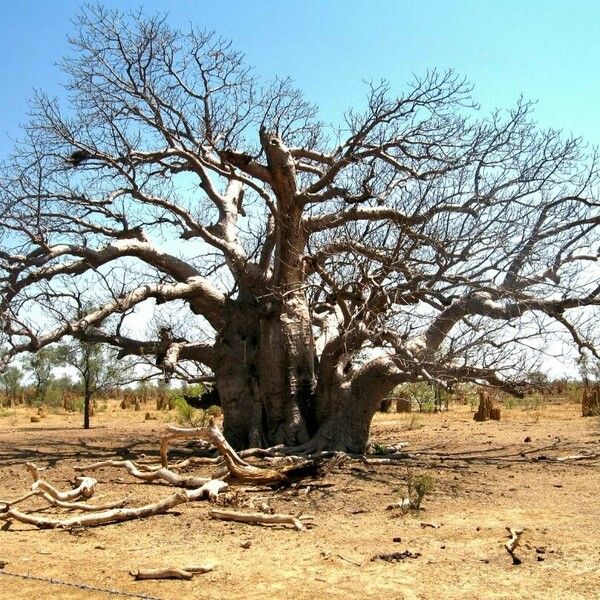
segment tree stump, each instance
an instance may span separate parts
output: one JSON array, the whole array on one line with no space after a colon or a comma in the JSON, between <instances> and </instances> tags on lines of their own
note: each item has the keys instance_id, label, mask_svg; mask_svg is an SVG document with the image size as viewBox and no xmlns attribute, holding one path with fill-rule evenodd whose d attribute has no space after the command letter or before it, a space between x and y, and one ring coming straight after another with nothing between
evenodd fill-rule
<instances>
[{"instance_id":1,"label":"tree stump","mask_svg":"<svg viewBox=\"0 0 600 600\"><path fill-rule=\"evenodd\" d=\"M474 421L483 422L489 420L500 420L501 416L500 408L494 407L492 398L486 393L480 390L479 395L479 405L477 410L474 415Z\"/></svg>"},{"instance_id":2,"label":"tree stump","mask_svg":"<svg viewBox=\"0 0 600 600\"><path fill-rule=\"evenodd\" d=\"M401 397L397 399L396 406L396 413L409 413L412 411L412 407L411 400L408 398Z\"/></svg>"},{"instance_id":3,"label":"tree stump","mask_svg":"<svg viewBox=\"0 0 600 600\"><path fill-rule=\"evenodd\" d=\"M582 417L596 416L600 416L600 385L596 384L593 388L585 387L583 392L582 401Z\"/></svg>"}]
</instances>

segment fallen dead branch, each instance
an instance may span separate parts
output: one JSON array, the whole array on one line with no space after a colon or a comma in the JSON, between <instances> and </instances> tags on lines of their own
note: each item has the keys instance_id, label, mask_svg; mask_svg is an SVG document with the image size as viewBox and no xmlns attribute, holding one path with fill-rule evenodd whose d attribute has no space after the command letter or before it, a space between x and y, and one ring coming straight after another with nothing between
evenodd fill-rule
<instances>
[{"instance_id":1,"label":"fallen dead branch","mask_svg":"<svg viewBox=\"0 0 600 600\"><path fill-rule=\"evenodd\" d=\"M30 492L16 499L9 501L0 500L0 506L11 507L33 496L39 496L41 497L52 506L73 510L79 510L88 512L109 510L110 509L123 507L127 503L127 499L110 503L99 505L93 505L82 502L66 502L58 500L49 494L38 489Z\"/></svg>"},{"instance_id":2,"label":"fallen dead branch","mask_svg":"<svg viewBox=\"0 0 600 600\"><path fill-rule=\"evenodd\" d=\"M294 526L296 530L301 531L308 527L314 526L314 517L307 515L298 515L296 516L284 514L247 513L235 511L216 510L210 510L209 515L213 518L223 520L240 522L252 524L289 524Z\"/></svg>"},{"instance_id":3,"label":"fallen dead branch","mask_svg":"<svg viewBox=\"0 0 600 600\"><path fill-rule=\"evenodd\" d=\"M231 477L242 482L258 484L273 484L282 483L288 480L282 471L255 467L243 460L230 445L215 424L212 421L208 427L188 428L168 427L170 433L161 439L161 464L168 464L167 454L169 443L175 438L198 438L208 440L218 449L224 460Z\"/></svg>"},{"instance_id":4,"label":"fallen dead branch","mask_svg":"<svg viewBox=\"0 0 600 600\"><path fill-rule=\"evenodd\" d=\"M36 491L31 491L19 497L12 500L0 500L0 507L5 507L12 506L16 504L20 503L33 496L37 495L39 493Z\"/></svg>"},{"instance_id":5,"label":"fallen dead branch","mask_svg":"<svg viewBox=\"0 0 600 600\"><path fill-rule=\"evenodd\" d=\"M79 510L87 512L95 512L104 511L117 508L121 508L126 505L128 500L126 499L98 505L93 505L82 502L64 502L56 499L46 494L42 494L42 497L50 504L57 507L72 510Z\"/></svg>"},{"instance_id":6,"label":"fallen dead branch","mask_svg":"<svg viewBox=\"0 0 600 600\"><path fill-rule=\"evenodd\" d=\"M0 520L13 519L20 522L33 525L39 528L46 528L50 529L57 528L65 529L95 526L147 517L163 513L180 504L205 498L215 499L219 492L225 490L228 486L224 481L212 480L195 490L180 490L160 501L135 508L119 508L85 515L81 515L65 519L55 519L28 514L11 507L5 507L0 513Z\"/></svg>"},{"instance_id":7,"label":"fallen dead branch","mask_svg":"<svg viewBox=\"0 0 600 600\"><path fill-rule=\"evenodd\" d=\"M592 459L600 457L600 453L588 453L586 454L581 454L558 457L551 459L558 462L571 461L577 461L581 460Z\"/></svg>"},{"instance_id":8,"label":"fallen dead branch","mask_svg":"<svg viewBox=\"0 0 600 600\"><path fill-rule=\"evenodd\" d=\"M39 496L52 506L73 510L80 510L88 512L101 511L122 507L126 504L126 500L103 504L104 505L92 505L84 502L68 501L63 499L68 498L72 499L87 498L91 497L95 491L96 480L88 477L78 478L79 485L75 488L66 492L62 492L46 481L39 478L40 470L34 463L26 463L27 468L34 479L31 491L13 500L5 501L0 499L0 504L1 510L11 507L24 501L33 496Z\"/></svg>"},{"instance_id":9,"label":"fallen dead branch","mask_svg":"<svg viewBox=\"0 0 600 600\"><path fill-rule=\"evenodd\" d=\"M297 479L316 475L319 471L321 466L317 460L302 459L289 465L285 465L277 469L256 467L243 460L227 441L212 420L208 427L190 428L184 428L168 426L169 434L161 439L161 464L168 464L168 448L171 441L178 438L199 438L210 442L217 448L224 460L230 477L240 482L258 485L286 485ZM219 472L216 477L226 476L224 472Z\"/></svg>"},{"instance_id":10,"label":"fallen dead branch","mask_svg":"<svg viewBox=\"0 0 600 600\"><path fill-rule=\"evenodd\" d=\"M518 529L507 527L509 533L510 539L505 543L505 547L512 559L514 565L520 565L523 561L515 555L515 551L519 544L520 537L523 533L525 529L519 528Z\"/></svg>"},{"instance_id":11,"label":"fallen dead branch","mask_svg":"<svg viewBox=\"0 0 600 600\"><path fill-rule=\"evenodd\" d=\"M81 477L76 479L79 483L77 487L66 492L62 492L47 482L40 478L40 469L33 463L27 461L26 466L33 478L32 491L41 490L49 495L57 501L68 502L80 499L88 499L92 497L95 492L95 488L97 484L97 480L90 477Z\"/></svg>"},{"instance_id":12,"label":"fallen dead branch","mask_svg":"<svg viewBox=\"0 0 600 600\"><path fill-rule=\"evenodd\" d=\"M270 486L291 485L307 477L321 476L345 459L345 455L334 453L328 461L322 464L319 459L281 458L276 468L261 468L248 463L232 448L212 420L208 427L194 428L169 428L169 432L160 441L161 465L139 463L129 460L107 460L74 467L76 471L92 471L107 467L122 468L135 478L148 482L162 482L186 490L176 492L160 501L138 507L124 507L125 500L94 506L80 501L93 497L98 481L92 477L84 476L77 478L78 485L74 489L62 492L40 477L40 469L31 462L26 465L33 478L32 491L12 501L0 502L0 520L9 521L13 520L41 528L75 528L95 526L147 517L163 513L180 504L203 498L213 500L229 486L222 479L228 478L246 484L257 486ZM173 440L195 438L216 447L221 456L217 459L199 459L205 464L221 463L227 469L217 477L205 478L190 475L181 475L168 468L168 447ZM211 517L250 523L279 524L291 524L299 531L312 524L312 517L259 513L236 513L228 511L211 511ZM48 517L19 510L15 505L35 495L39 496L53 506L70 510L76 509L90 513L67 518ZM262 451L253 448L249 454L273 458L279 448ZM192 463L191 458L176 464L175 468Z\"/></svg>"},{"instance_id":13,"label":"fallen dead branch","mask_svg":"<svg viewBox=\"0 0 600 600\"><path fill-rule=\"evenodd\" d=\"M130 575L136 580L161 579L179 579L188 580L192 579L193 574L180 568L172 567L167 568L152 569L129 571Z\"/></svg>"},{"instance_id":14,"label":"fallen dead branch","mask_svg":"<svg viewBox=\"0 0 600 600\"><path fill-rule=\"evenodd\" d=\"M214 570L216 566L212 565L194 566L187 566L182 568L178 567L169 567L150 569L142 569L130 571L130 575L136 580L163 579L177 579L190 580L195 574L203 574Z\"/></svg>"},{"instance_id":15,"label":"fallen dead branch","mask_svg":"<svg viewBox=\"0 0 600 600\"><path fill-rule=\"evenodd\" d=\"M166 468L159 467L152 470L140 470L139 466L129 460L108 460L86 465L74 466L75 471L85 472L101 468L109 467L124 468L134 477L148 482L157 481L163 481L177 487L182 487L190 489L194 489L199 487L210 481L208 478L201 478L194 476L183 476L173 472Z\"/></svg>"}]
</instances>

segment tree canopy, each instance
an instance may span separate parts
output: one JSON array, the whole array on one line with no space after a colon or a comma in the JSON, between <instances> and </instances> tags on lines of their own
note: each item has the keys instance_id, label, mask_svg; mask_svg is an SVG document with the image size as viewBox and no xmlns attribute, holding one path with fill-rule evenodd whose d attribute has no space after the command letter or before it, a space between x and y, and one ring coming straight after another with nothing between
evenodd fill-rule
<instances>
[{"instance_id":1,"label":"tree canopy","mask_svg":"<svg viewBox=\"0 0 600 600\"><path fill-rule=\"evenodd\" d=\"M363 108L348 108L334 126L320 122L317 110L288 79L259 80L230 42L201 29L175 30L162 18L90 8L81 13L72 55L63 61L70 101L66 107L40 92L34 97L25 136L2 168L1 189L0 309L6 362L21 352L38 350L67 337L119 347L121 354L149 355L168 378L174 374L191 380L213 378L223 403L226 436L237 446L282 443L359 449L364 446L372 413L387 391L400 382L425 380L446 386L458 381L475 381L517 392L536 356L544 356L551 339L570 340L579 351L598 356L600 218L597 154L580 140L536 128L530 103L521 100L514 108L482 116L473 102L470 85L453 72L430 72L411 81L397 94L387 82L369 84ZM148 302L156 304L156 320L150 332L139 331L131 312Z\"/></svg>"}]
</instances>

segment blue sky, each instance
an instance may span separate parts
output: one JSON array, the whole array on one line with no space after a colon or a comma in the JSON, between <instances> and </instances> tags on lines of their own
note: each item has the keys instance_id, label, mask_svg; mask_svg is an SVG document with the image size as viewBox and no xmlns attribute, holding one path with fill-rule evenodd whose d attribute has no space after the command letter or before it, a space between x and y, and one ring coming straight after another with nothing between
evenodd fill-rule
<instances>
[{"instance_id":1,"label":"blue sky","mask_svg":"<svg viewBox=\"0 0 600 600\"><path fill-rule=\"evenodd\" d=\"M185 27L190 21L229 37L263 76L290 75L312 100L321 106L325 120L336 120L345 108L359 104L364 95L363 80L386 78L399 90L412 73L421 73L430 68L453 68L475 84L475 97L484 110L512 106L521 94L537 101L536 118L543 127L552 127L582 136L593 144L600 144L600 3L596 0L503 0L473 1L409 0L256 0L252 1L152 0L142 3L146 12L169 12L171 24ZM60 96L62 75L54 63L69 52L66 36L74 30L70 20L82 4L73 0L38 0L18 1L0 0L0 79L3 83L0 95L0 156L4 156L10 147L9 138L18 134L17 124L26 120L26 102L35 87ZM136 9L140 2L107 0L105 6Z\"/></svg>"}]
</instances>

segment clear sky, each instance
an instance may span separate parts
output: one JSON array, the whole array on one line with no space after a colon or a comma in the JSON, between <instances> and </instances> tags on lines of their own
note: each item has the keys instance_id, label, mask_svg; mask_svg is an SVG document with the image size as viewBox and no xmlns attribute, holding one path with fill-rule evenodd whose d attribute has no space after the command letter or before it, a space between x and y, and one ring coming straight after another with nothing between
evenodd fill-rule
<instances>
[{"instance_id":1,"label":"clear sky","mask_svg":"<svg viewBox=\"0 0 600 600\"><path fill-rule=\"evenodd\" d=\"M143 5L146 12L169 12L171 23L184 27L191 21L233 39L236 47L244 52L260 74L291 76L308 97L322 107L324 120L335 120L346 107L359 104L364 95L363 80L386 78L399 89L412 73L421 73L430 68L454 68L475 84L475 97L485 110L513 105L520 95L539 101L535 115L540 124L582 136L592 143L600 145L600 0L592 0L244 0L144 0ZM0 157L9 150L9 137L17 135L17 124L26 118L26 102L35 86L60 96L61 74L54 63L69 52L66 36L74 30L71 21L82 3L72 0L0 0ZM103 3L108 7L137 8L139 1L109 0Z\"/></svg>"}]
</instances>

